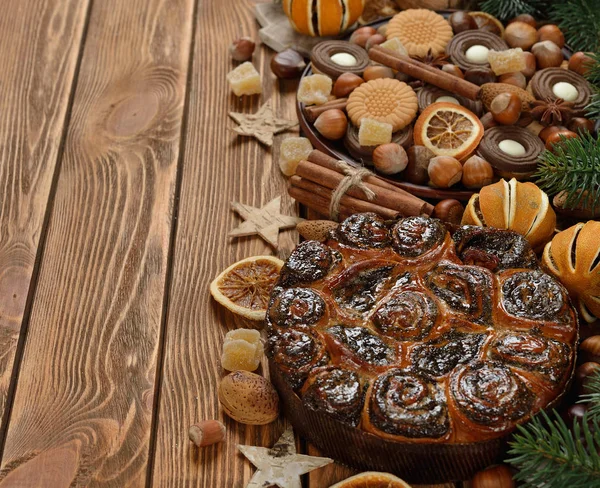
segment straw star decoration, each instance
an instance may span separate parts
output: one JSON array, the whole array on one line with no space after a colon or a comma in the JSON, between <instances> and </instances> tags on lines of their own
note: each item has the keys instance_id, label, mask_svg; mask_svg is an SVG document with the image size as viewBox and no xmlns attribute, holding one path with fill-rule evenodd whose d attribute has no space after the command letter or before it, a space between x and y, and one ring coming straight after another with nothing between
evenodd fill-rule
<instances>
[{"instance_id":1,"label":"straw star decoration","mask_svg":"<svg viewBox=\"0 0 600 488\"><path fill-rule=\"evenodd\" d=\"M274 134L282 132L297 126L299 122L276 118L273 112L270 99L254 114L248 114L233 112L229 112L229 116L240 125L233 129L237 134L254 137L267 146L272 146Z\"/></svg>"},{"instance_id":2,"label":"straw star decoration","mask_svg":"<svg viewBox=\"0 0 600 488\"><path fill-rule=\"evenodd\" d=\"M244 454L257 469L246 488L262 488L275 485L281 488L301 488L301 475L309 472L333 462L331 458L316 457L298 454L296 452L293 430L290 425L271 449L262 447L238 445L238 449Z\"/></svg>"}]
</instances>

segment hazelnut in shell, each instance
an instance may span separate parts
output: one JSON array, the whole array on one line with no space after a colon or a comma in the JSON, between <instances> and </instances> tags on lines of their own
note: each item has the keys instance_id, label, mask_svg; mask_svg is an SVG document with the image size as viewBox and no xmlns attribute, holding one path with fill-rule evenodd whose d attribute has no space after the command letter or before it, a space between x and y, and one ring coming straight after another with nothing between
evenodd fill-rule
<instances>
[{"instance_id":1,"label":"hazelnut in shell","mask_svg":"<svg viewBox=\"0 0 600 488\"><path fill-rule=\"evenodd\" d=\"M443 65L442 64L441 70L459 78L464 79L464 75L461 69L457 66L453 64L448 63Z\"/></svg>"},{"instance_id":2,"label":"hazelnut in shell","mask_svg":"<svg viewBox=\"0 0 600 488\"><path fill-rule=\"evenodd\" d=\"M531 25L521 21L517 21L509 24L506 28L504 34L504 39L511 48L521 47L524 51L529 49L537 42L537 30Z\"/></svg>"},{"instance_id":3,"label":"hazelnut in shell","mask_svg":"<svg viewBox=\"0 0 600 488\"><path fill-rule=\"evenodd\" d=\"M431 159L435 156L433 152L424 146L418 145L412 145L407 151L408 163L403 175L405 180L411 183L424 185L429 181L428 171L428 167Z\"/></svg>"},{"instance_id":4,"label":"hazelnut in shell","mask_svg":"<svg viewBox=\"0 0 600 488\"><path fill-rule=\"evenodd\" d=\"M400 145L396 143L387 143L379 146L374 150L372 158L375 169L384 174L389 175L397 174L405 169L408 163L408 157L404 148Z\"/></svg>"},{"instance_id":5,"label":"hazelnut in shell","mask_svg":"<svg viewBox=\"0 0 600 488\"><path fill-rule=\"evenodd\" d=\"M578 395L585 394L590 392L587 387L589 381L590 375L597 373L600 368L600 364L592 361L588 361L580 365L575 371L574 376L575 390Z\"/></svg>"},{"instance_id":6,"label":"hazelnut in shell","mask_svg":"<svg viewBox=\"0 0 600 488\"><path fill-rule=\"evenodd\" d=\"M356 44L364 48L365 48L367 40L372 36L378 32L375 28L369 26L365 26L355 30L352 34L349 40L350 43Z\"/></svg>"},{"instance_id":7,"label":"hazelnut in shell","mask_svg":"<svg viewBox=\"0 0 600 488\"><path fill-rule=\"evenodd\" d=\"M520 72L527 78L531 78L535 74L537 66L536 59L534 54L528 51L522 53L525 60L526 68Z\"/></svg>"},{"instance_id":8,"label":"hazelnut in shell","mask_svg":"<svg viewBox=\"0 0 600 488\"><path fill-rule=\"evenodd\" d=\"M567 127L561 126L547 126L539 132L538 136L542 139L542 141L546 142L549 136L557 132L565 131L568 130Z\"/></svg>"},{"instance_id":9,"label":"hazelnut in shell","mask_svg":"<svg viewBox=\"0 0 600 488\"><path fill-rule=\"evenodd\" d=\"M493 167L484 159L475 155L467 159L463 165L463 169L462 182L464 186L470 189L474 189L481 188L492 183L494 176Z\"/></svg>"},{"instance_id":10,"label":"hazelnut in shell","mask_svg":"<svg viewBox=\"0 0 600 488\"><path fill-rule=\"evenodd\" d=\"M367 51L374 46L377 45L381 44L386 41L386 37L381 34L378 33L373 35L368 38L364 47Z\"/></svg>"},{"instance_id":11,"label":"hazelnut in shell","mask_svg":"<svg viewBox=\"0 0 600 488\"><path fill-rule=\"evenodd\" d=\"M589 361L598 362L600 361L600 335L594 335L586 338L580 345L580 352L582 357L584 361L589 362Z\"/></svg>"},{"instance_id":12,"label":"hazelnut in shell","mask_svg":"<svg viewBox=\"0 0 600 488\"><path fill-rule=\"evenodd\" d=\"M515 484L510 469L505 465L498 465L486 469L477 473L476 474L471 481L471 488L514 488Z\"/></svg>"},{"instance_id":13,"label":"hazelnut in shell","mask_svg":"<svg viewBox=\"0 0 600 488\"><path fill-rule=\"evenodd\" d=\"M568 130L561 130L551 133L546 139L545 149L552 150L555 144L560 144L563 138L576 138L580 136L576 133L567 129Z\"/></svg>"},{"instance_id":14,"label":"hazelnut in shell","mask_svg":"<svg viewBox=\"0 0 600 488\"><path fill-rule=\"evenodd\" d=\"M346 133L348 123L347 118L343 111L336 109L329 109L322 113L314 122L314 126L321 135L327 139L332 140L340 140Z\"/></svg>"},{"instance_id":15,"label":"hazelnut in shell","mask_svg":"<svg viewBox=\"0 0 600 488\"><path fill-rule=\"evenodd\" d=\"M563 48L565 44L565 40L564 36L562 32L558 26L553 24L549 24L543 26L538 29L538 41L543 41L547 40L551 41L556 44L559 48Z\"/></svg>"},{"instance_id":16,"label":"hazelnut in shell","mask_svg":"<svg viewBox=\"0 0 600 488\"><path fill-rule=\"evenodd\" d=\"M536 59L536 64L539 69L543 69L551 67L560 67L564 59L564 56L561 49L554 42L547 40L535 44L531 47L531 51L534 55Z\"/></svg>"},{"instance_id":17,"label":"hazelnut in shell","mask_svg":"<svg viewBox=\"0 0 600 488\"><path fill-rule=\"evenodd\" d=\"M431 217L440 219L441 221L460 226L464 212L464 207L460 201L453 199L444 199L437 203L434 208Z\"/></svg>"},{"instance_id":18,"label":"hazelnut in shell","mask_svg":"<svg viewBox=\"0 0 600 488\"><path fill-rule=\"evenodd\" d=\"M363 73L363 77L365 81L370 81L375 79L384 78L394 78L394 74L391 68L384 66L375 65L373 66L369 66L365 69Z\"/></svg>"},{"instance_id":19,"label":"hazelnut in shell","mask_svg":"<svg viewBox=\"0 0 600 488\"><path fill-rule=\"evenodd\" d=\"M292 49L287 49L274 55L270 64L271 70L278 78L289 79L300 77L306 66L306 62L300 53Z\"/></svg>"},{"instance_id":20,"label":"hazelnut in shell","mask_svg":"<svg viewBox=\"0 0 600 488\"><path fill-rule=\"evenodd\" d=\"M356 88L361 85L365 81L361 77L351 72L347 72L340 75L334 83L332 93L337 98L341 98L346 97Z\"/></svg>"},{"instance_id":21,"label":"hazelnut in shell","mask_svg":"<svg viewBox=\"0 0 600 488\"><path fill-rule=\"evenodd\" d=\"M436 156L430 160L428 168L428 174L431 184L440 188L448 188L461 181L462 177L462 165L456 158L449 156Z\"/></svg>"},{"instance_id":22,"label":"hazelnut in shell","mask_svg":"<svg viewBox=\"0 0 600 488\"><path fill-rule=\"evenodd\" d=\"M271 383L263 377L247 371L235 371L224 377L219 387L218 395L223 411L231 418L241 423L251 425L264 425L272 422L277 419L279 412L279 398L275 389Z\"/></svg>"},{"instance_id":23,"label":"hazelnut in shell","mask_svg":"<svg viewBox=\"0 0 600 488\"><path fill-rule=\"evenodd\" d=\"M475 20L468 12L462 10L458 10L449 16L448 21L455 35L461 32L469 30L475 30L479 28Z\"/></svg>"},{"instance_id":24,"label":"hazelnut in shell","mask_svg":"<svg viewBox=\"0 0 600 488\"><path fill-rule=\"evenodd\" d=\"M512 73L508 73L500 75L498 79L498 83L504 83L513 85L518 87L522 89L526 89L527 83L525 75L521 72L514 72Z\"/></svg>"},{"instance_id":25,"label":"hazelnut in shell","mask_svg":"<svg viewBox=\"0 0 600 488\"><path fill-rule=\"evenodd\" d=\"M520 98L516 93L506 92L497 95L492 101L490 105L490 111L495 121L503 125L513 125L519 120L522 109L522 102Z\"/></svg>"},{"instance_id":26,"label":"hazelnut in shell","mask_svg":"<svg viewBox=\"0 0 600 488\"><path fill-rule=\"evenodd\" d=\"M487 83L494 83L497 78L493 71L488 68L483 67L479 68L472 68L465 71L464 75L464 79L470 82L480 86Z\"/></svg>"},{"instance_id":27,"label":"hazelnut in shell","mask_svg":"<svg viewBox=\"0 0 600 488\"><path fill-rule=\"evenodd\" d=\"M535 28L537 28L537 22L535 18L532 15L528 14L520 14L514 18L509 21L509 24L515 22L523 22L530 25Z\"/></svg>"},{"instance_id":28,"label":"hazelnut in shell","mask_svg":"<svg viewBox=\"0 0 600 488\"><path fill-rule=\"evenodd\" d=\"M217 420L205 420L192 425L189 429L188 435L190 440L198 447L204 447L221 442L225 437L226 429L224 424Z\"/></svg>"},{"instance_id":29,"label":"hazelnut in shell","mask_svg":"<svg viewBox=\"0 0 600 488\"><path fill-rule=\"evenodd\" d=\"M251 38L247 37L242 37L233 41L229 48L230 54L233 60L242 62L247 61L251 59L255 48L255 42Z\"/></svg>"},{"instance_id":30,"label":"hazelnut in shell","mask_svg":"<svg viewBox=\"0 0 600 488\"><path fill-rule=\"evenodd\" d=\"M570 120L568 125L568 129L574 132L582 134L587 132L589 133L593 133L595 129L595 125L593 121L589 119L581 117L576 117Z\"/></svg>"},{"instance_id":31,"label":"hazelnut in shell","mask_svg":"<svg viewBox=\"0 0 600 488\"><path fill-rule=\"evenodd\" d=\"M573 54L569 60L568 65L568 69L582 76L586 75L590 67L594 64L594 60L590 56L583 52L580 51Z\"/></svg>"}]
</instances>

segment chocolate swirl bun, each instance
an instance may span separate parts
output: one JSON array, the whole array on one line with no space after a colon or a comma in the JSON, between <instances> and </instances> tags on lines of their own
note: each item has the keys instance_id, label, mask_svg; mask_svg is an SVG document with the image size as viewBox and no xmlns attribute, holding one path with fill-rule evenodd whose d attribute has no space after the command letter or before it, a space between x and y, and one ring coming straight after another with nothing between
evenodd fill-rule
<instances>
[{"instance_id":1,"label":"chocolate swirl bun","mask_svg":"<svg viewBox=\"0 0 600 488\"><path fill-rule=\"evenodd\" d=\"M292 388L296 389L301 386L312 369L316 367L325 365L329 360L329 355L326 348L319 335L313 330L307 328L303 329L288 329L271 336L268 341L266 351L268 357L272 359L285 374L286 379Z\"/></svg>"},{"instance_id":2,"label":"chocolate swirl bun","mask_svg":"<svg viewBox=\"0 0 600 488\"><path fill-rule=\"evenodd\" d=\"M390 364L395 358L394 350L389 346L380 338L364 327L348 327L339 325L327 329L326 333L333 337L336 342L344 349L349 352L353 359L358 359L360 362L377 366L384 366Z\"/></svg>"},{"instance_id":3,"label":"chocolate swirl bun","mask_svg":"<svg viewBox=\"0 0 600 488\"><path fill-rule=\"evenodd\" d=\"M520 234L516 232L486 227L472 226L463 226L452 235L455 242L457 255L465 264L484 267L493 272L511 268L525 268L538 269L536 256L527 240Z\"/></svg>"},{"instance_id":4,"label":"chocolate swirl bun","mask_svg":"<svg viewBox=\"0 0 600 488\"><path fill-rule=\"evenodd\" d=\"M537 167L537 160L538 156L545 148L541 139L530 132L519 127L513 126L496 126L485 131L484 136L480 143L478 150L479 155L493 166L494 170L499 176L509 178L509 177L524 178L530 177L535 171ZM516 141L524 147L525 151L523 155L511 155L500 149L499 144L506 140Z\"/></svg>"},{"instance_id":5,"label":"chocolate swirl bun","mask_svg":"<svg viewBox=\"0 0 600 488\"><path fill-rule=\"evenodd\" d=\"M372 386L369 396L368 405L368 427L391 435L412 438L441 438L449 432L449 423L448 412L444 392L439 385L415 374L397 369L393 369L378 377Z\"/></svg>"},{"instance_id":6,"label":"chocolate swirl bun","mask_svg":"<svg viewBox=\"0 0 600 488\"><path fill-rule=\"evenodd\" d=\"M405 290L396 290L387 301L382 304L375 312L372 317L373 323L382 334L403 341L412 341L422 339L428 335L433 327L438 316L438 309L434 300L427 294L419 291Z\"/></svg>"},{"instance_id":7,"label":"chocolate swirl bun","mask_svg":"<svg viewBox=\"0 0 600 488\"><path fill-rule=\"evenodd\" d=\"M311 289L301 288L289 288L274 297L269 308L269 320L281 327L294 327L302 325L312 325L319 321L324 314L326 309L325 302L317 292Z\"/></svg>"},{"instance_id":8,"label":"chocolate swirl bun","mask_svg":"<svg viewBox=\"0 0 600 488\"><path fill-rule=\"evenodd\" d=\"M326 276L333 265L342 259L340 253L317 241L305 241L297 246L288 259L281 271L281 283L286 286L293 285L299 283L309 283L320 280Z\"/></svg>"},{"instance_id":9,"label":"chocolate swirl bun","mask_svg":"<svg viewBox=\"0 0 600 488\"><path fill-rule=\"evenodd\" d=\"M364 402L364 389L356 372L340 368L329 367L321 370L310 376L302 389L301 396L305 405L316 411L325 411L339 421L354 426L359 424L361 412Z\"/></svg>"},{"instance_id":10,"label":"chocolate swirl bun","mask_svg":"<svg viewBox=\"0 0 600 488\"><path fill-rule=\"evenodd\" d=\"M335 80L342 74L348 72L361 76L365 68L369 66L370 60L366 51L358 45L343 41L330 40L321 42L312 48L311 55L311 64L314 71L324 74ZM332 60L332 56L339 53L346 53L352 56L356 59L356 64L352 65L341 65Z\"/></svg>"},{"instance_id":11,"label":"chocolate swirl bun","mask_svg":"<svg viewBox=\"0 0 600 488\"><path fill-rule=\"evenodd\" d=\"M560 82L564 82L569 83L577 89L577 97L571 102L574 104L573 109L577 116L583 116L592 95L592 89L586 79L580 75L572 71L560 68L546 68L536 72L530 81L530 85L532 92L536 99L540 100L561 98L554 93L553 89L556 84Z\"/></svg>"},{"instance_id":12,"label":"chocolate swirl bun","mask_svg":"<svg viewBox=\"0 0 600 488\"><path fill-rule=\"evenodd\" d=\"M382 291L388 284L393 269L392 265L378 266L371 262L362 262L348 269L342 277L339 283L332 286L333 297L339 306L352 312L362 313L367 312L372 308Z\"/></svg>"},{"instance_id":13,"label":"chocolate swirl bun","mask_svg":"<svg viewBox=\"0 0 600 488\"><path fill-rule=\"evenodd\" d=\"M382 249L389 246L391 242L388 228L384 220L379 216L374 213L362 213L353 215L344 220L336 230L336 237L339 242L353 248L364 249Z\"/></svg>"},{"instance_id":14,"label":"chocolate swirl bun","mask_svg":"<svg viewBox=\"0 0 600 488\"><path fill-rule=\"evenodd\" d=\"M502 285L502 303L505 309L510 315L531 320L543 320L559 322L565 319L565 310L568 300L562 286L550 276L540 271L529 271L525 272L516 272L504 281Z\"/></svg>"},{"instance_id":15,"label":"chocolate swirl bun","mask_svg":"<svg viewBox=\"0 0 600 488\"><path fill-rule=\"evenodd\" d=\"M486 337L486 334L478 333L475 334L453 331L431 342L414 347L411 358L415 368L424 375L436 378L447 374L454 369L457 365L466 363L479 356L480 349Z\"/></svg>"},{"instance_id":16,"label":"chocolate swirl bun","mask_svg":"<svg viewBox=\"0 0 600 488\"><path fill-rule=\"evenodd\" d=\"M468 319L476 323L488 323L491 317L493 289L492 287L493 279L487 270L474 266L463 266L451 263L444 263L439 265L426 275L426 286L430 289L453 310L463 315Z\"/></svg>"},{"instance_id":17,"label":"chocolate swirl bun","mask_svg":"<svg viewBox=\"0 0 600 488\"><path fill-rule=\"evenodd\" d=\"M438 220L421 217L407 217L399 220L397 224L392 228L392 245L394 250L402 257L413 258L423 255L443 243L446 234L446 230L442 223Z\"/></svg>"},{"instance_id":18,"label":"chocolate swirl bun","mask_svg":"<svg viewBox=\"0 0 600 488\"><path fill-rule=\"evenodd\" d=\"M528 415L534 404L535 396L520 378L511 371L508 367L496 361L476 362L458 368L452 373L450 383L450 391L451 397L462 414L472 421L492 429L502 430L509 421L517 421Z\"/></svg>"},{"instance_id":19,"label":"chocolate swirl bun","mask_svg":"<svg viewBox=\"0 0 600 488\"><path fill-rule=\"evenodd\" d=\"M359 128L349 123L344 140L344 145L352 157L365 164L372 166L373 162L372 159L373 153L377 146L361 146L358 137ZM405 149L407 149L413 145L413 126L410 124L398 131L397 131L392 134L392 142L399 144Z\"/></svg>"},{"instance_id":20,"label":"chocolate swirl bun","mask_svg":"<svg viewBox=\"0 0 600 488\"><path fill-rule=\"evenodd\" d=\"M457 100L461 106L466 108L474 113L480 118L483 114L483 105L481 101L474 101L469 99L442 89L432 85L426 84L418 91L417 95L419 110L422 111L430 105L436 102L441 97L451 97Z\"/></svg>"},{"instance_id":21,"label":"chocolate swirl bun","mask_svg":"<svg viewBox=\"0 0 600 488\"><path fill-rule=\"evenodd\" d=\"M569 346L553 339L546 338L540 334L516 333L504 333L496 338L492 345L492 357L525 370L541 372L555 383L563 379L569 368L572 361L573 351Z\"/></svg>"},{"instance_id":22,"label":"chocolate swirl bun","mask_svg":"<svg viewBox=\"0 0 600 488\"><path fill-rule=\"evenodd\" d=\"M466 56L466 51L471 47L475 45L481 45L486 47L491 50L502 51L509 49L509 45L497 35L481 30L468 30L460 33L454 36L447 45L446 52L450 55L452 62L464 70L475 68L489 67L489 63L474 63L468 60Z\"/></svg>"}]
</instances>

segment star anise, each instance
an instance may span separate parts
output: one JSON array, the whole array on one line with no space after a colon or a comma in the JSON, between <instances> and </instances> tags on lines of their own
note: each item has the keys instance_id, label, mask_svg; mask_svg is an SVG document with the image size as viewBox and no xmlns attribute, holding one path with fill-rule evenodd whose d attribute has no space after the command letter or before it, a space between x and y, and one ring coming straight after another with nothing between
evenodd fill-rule
<instances>
[{"instance_id":1,"label":"star anise","mask_svg":"<svg viewBox=\"0 0 600 488\"><path fill-rule=\"evenodd\" d=\"M560 98L555 99L547 98L544 100L537 100L532 103L531 116L545 125L565 125L570 121L574 114L574 103L570 102L567 102Z\"/></svg>"},{"instance_id":2,"label":"star anise","mask_svg":"<svg viewBox=\"0 0 600 488\"><path fill-rule=\"evenodd\" d=\"M425 56L413 56L413 59L433 67L440 68L444 65L449 63L449 56L443 53L435 56L430 48Z\"/></svg>"}]
</instances>

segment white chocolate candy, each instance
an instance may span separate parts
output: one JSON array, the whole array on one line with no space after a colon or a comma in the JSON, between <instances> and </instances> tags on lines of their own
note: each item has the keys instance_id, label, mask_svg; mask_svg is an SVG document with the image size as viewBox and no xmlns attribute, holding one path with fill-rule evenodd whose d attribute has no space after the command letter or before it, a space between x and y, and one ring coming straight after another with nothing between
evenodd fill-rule
<instances>
[{"instance_id":1,"label":"white chocolate candy","mask_svg":"<svg viewBox=\"0 0 600 488\"><path fill-rule=\"evenodd\" d=\"M455 98L451 96L440 96L435 100L436 104L438 102L442 102L453 103L457 105L460 105L460 102Z\"/></svg>"},{"instance_id":2,"label":"white chocolate candy","mask_svg":"<svg viewBox=\"0 0 600 488\"><path fill-rule=\"evenodd\" d=\"M499 149L505 153L509 155L514 157L523 156L526 152L525 147L517 141L510 139L505 139L498 144Z\"/></svg>"},{"instance_id":3,"label":"white chocolate candy","mask_svg":"<svg viewBox=\"0 0 600 488\"><path fill-rule=\"evenodd\" d=\"M469 62L477 64L484 64L488 62L488 58L489 50L488 48L482 45L473 45L466 50L465 55L466 58Z\"/></svg>"},{"instance_id":4,"label":"white chocolate candy","mask_svg":"<svg viewBox=\"0 0 600 488\"><path fill-rule=\"evenodd\" d=\"M570 83L566 82L558 82L552 87L552 91L554 95L568 102L576 100L578 96L578 91L576 87Z\"/></svg>"},{"instance_id":5,"label":"white chocolate candy","mask_svg":"<svg viewBox=\"0 0 600 488\"><path fill-rule=\"evenodd\" d=\"M357 63L357 59L351 54L343 52L339 52L332 55L330 59L336 64L342 66L355 66Z\"/></svg>"}]
</instances>

